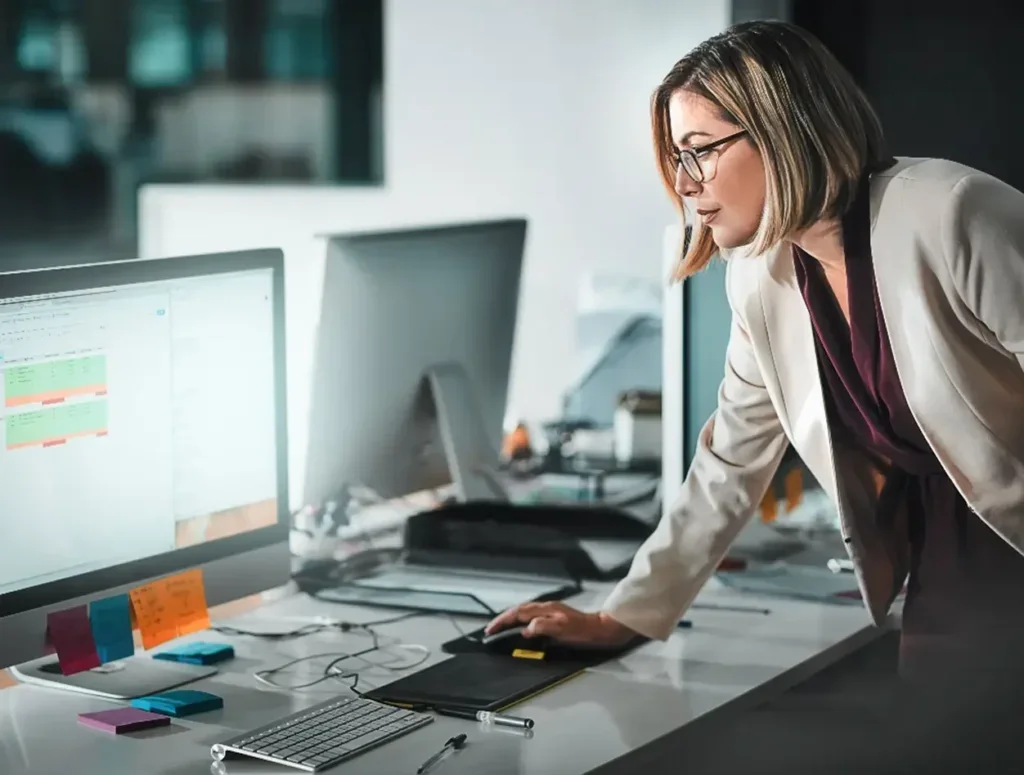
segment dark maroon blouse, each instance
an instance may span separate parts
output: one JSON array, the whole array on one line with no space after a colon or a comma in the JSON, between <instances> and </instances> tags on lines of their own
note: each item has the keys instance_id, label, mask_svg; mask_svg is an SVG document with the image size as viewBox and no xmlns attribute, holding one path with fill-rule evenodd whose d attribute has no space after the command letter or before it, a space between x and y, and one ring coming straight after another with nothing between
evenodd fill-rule
<instances>
[{"instance_id":1,"label":"dark maroon blouse","mask_svg":"<svg viewBox=\"0 0 1024 775\"><path fill-rule=\"evenodd\" d=\"M905 503L909 520L910 568L901 639L901 673L910 680L925 680L957 669L956 661L963 658L971 671L1024 663L1024 559L969 509L930 448L908 406L895 365L876 289L870 240L869 177L865 176L853 205L842 221L851 323L845 319L819 263L798 248L794 248L795 269L815 335L819 371L832 435L860 447L875 459L887 479L880 495L876 518L883 527L891 525L894 510Z\"/></svg>"}]
</instances>

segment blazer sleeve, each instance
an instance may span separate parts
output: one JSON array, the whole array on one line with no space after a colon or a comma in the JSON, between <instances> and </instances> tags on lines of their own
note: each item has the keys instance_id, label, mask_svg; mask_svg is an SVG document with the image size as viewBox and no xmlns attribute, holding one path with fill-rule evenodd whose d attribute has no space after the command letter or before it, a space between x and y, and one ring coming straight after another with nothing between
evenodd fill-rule
<instances>
[{"instance_id":1,"label":"blazer sleeve","mask_svg":"<svg viewBox=\"0 0 1024 775\"><path fill-rule=\"evenodd\" d=\"M994 339L1024 367L1024 193L985 173L972 173L959 180L952 190L942 227L943 246L948 266L961 300Z\"/></svg>"},{"instance_id":2,"label":"blazer sleeve","mask_svg":"<svg viewBox=\"0 0 1024 775\"><path fill-rule=\"evenodd\" d=\"M765 387L747 330L737 312L730 286L731 267L726 282L732 316L731 331L727 347L725 376L719 387L717 409L702 429L693 460L675 502L665 512L655 530L636 553L627 576L614 588L602 608L608 615L637 632L653 639L666 639L675 629L679 620L722 559L742 528L748 523L777 470L788 444L783 428Z\"/></svg>"}]
</instances>

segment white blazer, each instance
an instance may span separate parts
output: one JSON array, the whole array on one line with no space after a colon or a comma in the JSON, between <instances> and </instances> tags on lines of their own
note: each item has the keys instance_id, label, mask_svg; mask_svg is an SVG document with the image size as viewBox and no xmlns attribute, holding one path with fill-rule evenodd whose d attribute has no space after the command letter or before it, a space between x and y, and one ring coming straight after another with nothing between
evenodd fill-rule
<instances>
[{"instance_id":1,"label":"white blazer","mask_svg":"<svg viewBox=\"0 0 1024 775\"><path fill-rule=\"evenodd\" d=\"M871 177L871 245L878 292L898 372L912 413L940 462L973 511L1014 548L1024 555L1024 194L986 174L945 160L900 158L893 167ZM826 418L809 315L797 283L790 248L783 246L763 256L731 255L725 284L733 315L725 376L718 395L718 408L702 430L694 458L678 496L635 557L628 575L612 592L603 609L629 627L652 638L666 639L758 506L789 442L837 505L844 538L866 606L876 624L884 620L907 574L907 546L875 528L876 488L865 456L832 443Z\"/></svg>"}]
</instances>

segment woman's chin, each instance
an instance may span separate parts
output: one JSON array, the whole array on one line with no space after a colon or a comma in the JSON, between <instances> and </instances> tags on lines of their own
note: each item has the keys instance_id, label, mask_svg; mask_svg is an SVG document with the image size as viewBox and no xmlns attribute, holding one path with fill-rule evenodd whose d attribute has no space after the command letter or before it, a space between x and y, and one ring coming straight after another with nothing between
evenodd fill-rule
<instances>
[{"instance_id":1,"label":"woman's chin","mask_svg":"<svg viewBox=\"0 0 1024 775\"><path fill-rule=\"evenodd\" d=\"M718 248L727 250L742 246L746 241L737 238L735 232L716 223L706 225L711 233L712 240Z\"/></svg>"},{"instance_id":2,"label":"woman's chin","mask_svg":"<svg viewBox=\"0 0 1024 775\"><path fill-rule=\"evenodd\" d=\"M742 254L749 250L753 243L754 235L738 234L717 224L711 225L709 224L712 240L716 246L721 251Z\"/></svg>"}]
</instances>

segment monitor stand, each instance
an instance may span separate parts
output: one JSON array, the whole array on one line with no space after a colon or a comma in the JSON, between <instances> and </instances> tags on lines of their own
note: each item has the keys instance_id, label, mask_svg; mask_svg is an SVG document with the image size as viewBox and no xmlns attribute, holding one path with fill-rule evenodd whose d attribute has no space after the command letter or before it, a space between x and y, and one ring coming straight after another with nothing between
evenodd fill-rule
<instances>
[{"instance_id":1,"label":"monitor stand","mask_svg":"<svg viewBox=\"0 0 1024 775\"><path fill-rule=\"evenodd\" d=\"M107 664L95 669L68 676L62 675L56 656L48 656L9 668L12 675L23 683L85 694L113 700L127 700L160 692L210 676L218 672L216 667L190 665L153 659L149 657L139 656Z\"/></svg>"},{"instance_id":2,"label":"monitor stand","mask_svg":"<svg viewBox=\"0 0 1024 775\"><path fill-rule=\"evenodd\" d=\"M459 364L447 363L437 365L429 369L425 376L435 410L445 455L457 500L462 501L509 501L509 495L497 476L498 455L484 431L485 424L469 377Z\"/></svg>"}]
</instances>

